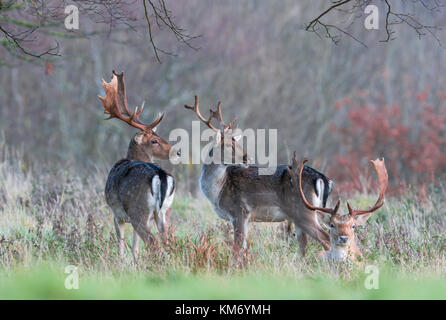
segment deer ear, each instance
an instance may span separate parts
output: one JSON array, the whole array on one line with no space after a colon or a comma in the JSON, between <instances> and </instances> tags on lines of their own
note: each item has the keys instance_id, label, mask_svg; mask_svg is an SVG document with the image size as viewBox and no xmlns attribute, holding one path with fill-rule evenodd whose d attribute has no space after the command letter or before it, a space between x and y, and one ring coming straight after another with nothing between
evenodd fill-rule
<instances>
[{"instance_id":1,"label":"deer ear","mask_svg":"<svg viewBox=\"0 0 446 320\"><path fill-rule=\"evenodd\" d=\"M138 133L134 136L134 140L137 144L141 144L145 142L144 141L145 133L144 132L140 132Z\"/></svg>"},{"instance_id":2,"label":"deer ear","mask_svg":"<svg viewBox=\"0 0 446 320\"><path fill-rule=\"evenodd\" d=\"M360 226L366 223L369 218L370 218L371 214L372 213L365 213L367 214L358 215L354 217L354 218L356 225Z\"/></svg>"}]
</instances>

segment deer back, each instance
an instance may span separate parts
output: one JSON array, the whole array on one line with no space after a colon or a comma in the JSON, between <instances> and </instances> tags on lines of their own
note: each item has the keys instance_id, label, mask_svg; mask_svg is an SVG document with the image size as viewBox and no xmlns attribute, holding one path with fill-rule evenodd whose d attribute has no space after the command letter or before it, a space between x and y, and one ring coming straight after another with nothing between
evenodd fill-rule
<instances>
[{"instance_id":1,"label":"deer back","mask_svg":"<svg viewBox=\"0 0 446 320\"><path fill-rule=\"evenodd\" d=\"M105 191L106 201L112 208L122 206L122 209L127 213L131 211L145 213L149 210L160 210L164 203L166 198L171 196L174 192L175 188L175 181L173 177L155 164L151 163L126 159L117 162L110 171L107 181Z\"/></svg>"},{"instance_id":2,"label":"deer back","mask_svg":"<svg viewBox=\"0 0 446 320\"><path fill-rule=\"evenodd\" d=\"M294 214L302 205L301 200L295 196L295 191L289 175L289 165L284 165L278 166L272 175L260 175L258 166L230 165L226 167L225 175L218 198L216 202L219 208L223 208L230 212L232 211L236 214L239 211L238 206L246 206L247 210L254 209L253 220L262 221L281 221L286 220L289 216ZM306 193L321 199L321 204L326 205L327 199L332 189L333 182L324 175L311 167L306 167L303 173L303 179ZM202 176L202 180L207 178Z\"/></svg>"}]
</instances>

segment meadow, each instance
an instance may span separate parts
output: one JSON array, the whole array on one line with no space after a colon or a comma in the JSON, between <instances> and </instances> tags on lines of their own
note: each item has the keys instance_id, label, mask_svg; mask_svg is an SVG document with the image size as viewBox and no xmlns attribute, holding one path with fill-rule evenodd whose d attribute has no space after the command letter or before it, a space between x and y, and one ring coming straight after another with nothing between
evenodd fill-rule
<instances>
[{"instance_id":1,"label":"meadow","mask_svg":"<svg viewBox=\"0 0 446 320\"><path fill-rule=\"evenodd\" d=\"M445 9L435 1L392 1L392 15L387 1L375 1L381 13L379 30L365 28L366 10L371 1L336 1L336 11L325 15L321 22L340 27L329 36L318 23L319 31L305 28L328 8L328 1L262 0L178 1L7 0L0 3L0 299L218 299L344 299L392 299L419 298L446 299L446 96ZM226 122L237 117L240 129L277 129L277 163L289 163L293 150L336 182L328 206L340 198L352 200L352 205L364 208L376 202L376 177L368 160L384 157L390 175L385 205L355 232L365 259L363 266L340 262L327 263L316 257L322 246L310 240L307 257L300 256L297 240L285 233L283 223L250 223L248 264L240 268L233 267L232 255L233 227L216 215L198 188L201 165L174 166L166 161L158 164L175 176L178 186L171 217L173 233L168 245L141 246L139 262L134 265L130 251L132 228L127 226L125 256L118 255L112 215L104 200L104 186L110 167L124 155L135 129L116 120L107 121L97 95L105 96L100 78L109 80L113 69L126 75L126 95L131 109L146 102L143 117L147 123L161 113L166 113L157 133L166 140L174 129L182 128L191 134L194 116L183 108L198 94L203 111L221 101ZM79 30L66 29L64 5L79 5ZM73 274L64 271L76 266L79 289L67 290L65 283ZM379 271L377 289L369 289L370 270ZM397 13L408 14L410 25L398 20ZM165 4L163 13L149 4ZM397 20L386 29L387 18Z\"/></svg>"},{"instance_id":2,"label":"meadow","mask_svg":"<svg viewBox=\"0 0 446 320\"><path fill-rule=\"evenodd\" d=\"M3 145L0 150L0 299L446 299L446 204L444 187L431 187L427 197L419 201L416 189L410 189L404 197L388 198L383 208L376 212L366 225L355 231L366 260L361 267L347 262L324 262L316 254L322 248L311 240L309 244L307 256L303 258L299 253L297 241L286 234L282 223L251 223L250 227L248 264L240 268L234 267L232 257L232 226L214 213L206 199L201 194L194 196L181 192L176 195L171 218L173 233L168 244L159 244L149 248L141 247L139 261L134 265L129 246L124 256L118 256L111 212L105 202L103 191L108 169L99 167L82 172L65 167L55 167L48 163L32 167L19 150L10 149ZM65 267L75 265L79 276L79 289L65 289ZM367 265L374 265L379 272L378 289L367 289ZM356 193L352 204L364 207L374 202L377 195ZM126 228L127 244L131 245L131 225Z\"/></svg>"}]
</instances>

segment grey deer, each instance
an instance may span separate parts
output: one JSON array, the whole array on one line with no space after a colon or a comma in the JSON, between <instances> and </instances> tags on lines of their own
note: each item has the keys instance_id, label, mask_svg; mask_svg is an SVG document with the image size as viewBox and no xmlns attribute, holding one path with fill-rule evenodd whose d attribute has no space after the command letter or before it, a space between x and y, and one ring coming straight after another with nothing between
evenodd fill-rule
<instances>
[{"instance_id":1,"label":"grey deer","mask_svg":"<svg viewBox=\"0 0 446 320\"><path fill-rule=\"evenodd\" d=\"M124 223L130 223L133 227L133 235L132 254L135 261L138 255L139 238L147 245L157 242L151 232L151 226L154 219L163 239L166 239L169 226L170 213L175 191L175 178L152 162L154 158L161 159L169 159L169 155L175 157L175 151L169 143L155 133L155 127L163 120L164 114L159 115L155 121L150 124L144 124L139 118L144 108L144 102L139 111L137 106L133 113L128 109L124 79L124 73L118 74L113 70L112 80L108 83L102 79L102 84L106 94L105 98L98 96L103 103L104 113L110 115L108 119L116 118L140 130L130 141L126 157L114 164L109 173L105 189L106 201L114 213L114 222L118 243L118 250L121 255L124 249Z\"/></svg>"},{"instance_id":2,"label":"grey deer","mask_svg":"<svg viewBox=\"0 0 446 320\"><path fill-rule=\"evenodd\" d=\"M247 243L248 225L249 221L264 222L280 222L288 220L294 223L297 237L302 255L305 255L305 250L309 235L321 244L325 250L329 250L330 246L328 233L319 225L317 214L306 207L300 198L296 197L290 174L290 166L286 165L277 166L273 175L259 175L259 167L247 164L247 156L237 141L240 137L234 135L232 129L236 120L226 125L222 118L221 103L219 102L216 111L210 110L210 114L208 119L200 114L198 96L195 96L195 102L194 106L185 105L185 108L194 111L197 117L216 133L201 172L200 183L201 191L210 202L214 210L220 218L231 221L234 229L234 245L233 249L235 262L239 263L246 253ZM302 177L303 181L303 191L313 202L324 208L334 183L324 175L311 167L305 166ZM211 123L213 118L219 122L219 129ZM231 159L226 159L225 154L231 154Z\"/></svg>"}]
</instances>

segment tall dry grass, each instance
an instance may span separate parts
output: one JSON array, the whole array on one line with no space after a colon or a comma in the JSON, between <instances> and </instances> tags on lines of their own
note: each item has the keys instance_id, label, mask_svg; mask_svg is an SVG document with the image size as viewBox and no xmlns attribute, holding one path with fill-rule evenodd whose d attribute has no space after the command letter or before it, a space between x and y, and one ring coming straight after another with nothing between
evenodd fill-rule
<instances>
[{"instance_id":1,"label":"tall dry grass","mask_svg":"<svg viewBox=\"0 0 446 320\"><path fill-rule=\"evenodd\" d=\"M142 250L138 263L133 265L129 247L124 257L118 256L111 213L105 202L103 191L107 173L106 168L98 168L89 172L78 172L69 168L50 168L50 164L26 166L19 151L11 151L2 144L1 149L0 176L0 262L2 272L13 273L17 268L26 270L42 263L73 264L90 273L107 272L120 275L132 272L148 274L161 278L173 272L189 274L211 274L230 276L235 273L250 274L265 272L271 275L290 275L298 278L326 276L349 280L362 276L364 270L348 263L326 263L316 258L316 252L322 249L316 242L310 242L308 256L303 258L299 255L296 240L284 233L280 223L251 223L249 239L249 262L242 270L233 268L231 249L233 232L230 224L217 217L204 197L192 198L188 195L176 194L171 220L174 232L168 245L160 245ZM431 190L428 198L422 202L416 201L409 193L405 197L388 199L383 208L376 212L365 226L357 231L357 236L367 264L389 267L398 273L414 276L426 274L441 275L446 272L446 219L444 187ZM375 200L375 195L357 194L352 203L357 206L367 206ZM131 227L127 226L127 244L131 243Z\"/></svg>"}]
</instances>

